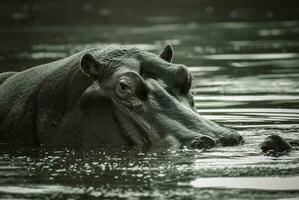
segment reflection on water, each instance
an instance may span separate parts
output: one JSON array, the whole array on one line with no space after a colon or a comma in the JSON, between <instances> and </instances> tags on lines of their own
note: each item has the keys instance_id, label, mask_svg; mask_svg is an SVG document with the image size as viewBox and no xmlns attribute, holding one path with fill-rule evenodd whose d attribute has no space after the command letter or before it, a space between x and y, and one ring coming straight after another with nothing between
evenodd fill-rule
<instances>
[{"instance_id":1,"label":"reflection on water","mask_svg":"<svg viewBox=\"0 0 299 200\"><path fill-rule=\"evenodd\" d=\"M256 129L254 130L240 131L247 138L247 143L240 147L217 148L205 151L183 149L178 151L167 151L160 153L145 152L137 148L102 147L97 149L82 150L66 149L53 150L41 149L8 149L2 148L0 175L1 177L0 194L2 198L13 198L18 197L27 198L69 198L73 197L92 198L104 197L109 198L130 198L134 197L171 198L191 197L195 195L220 196L225 194L229 197L238 197L242 193L245 199L250 195L267 199L274 197L281 197L285 196L294 197L298 195L298 185L293 183L299 180L291 177L299 174L298 158L299 154L295 151L286 156L278 157L267 157L260 154L258 150L258 145L264 136L270 133L266 130ZM254 181L259 181L259 184L252 185L252 181L249 177L257 177ZM227 182L226 188L219 190L217 189ZM280 179L270 179L277 176L286 178ZM252 189L257 189L261 191L255 193ZM295 133L291 131L287 131L291 135ZM272 183L265 186L266 181ZM239 180L243 185L237 185ZM279 188L280 180L282 184ZM211 177L220 177L215 179ZM201 184L203 180L205 184Z\"/></svg>"},{"instance_id":2,"label":"reflection on water","mask_svg":"<svg viewBox=\"0 0 299 200\"><path fill-rule=\"evenodd\" d=\"M268 178L262 177L245 177L243 178L203 178L195 179L197 180L191 182L191 185L198 188L225 188L244 189L248 189L269 190L284 190L282 191L289 190L299 190L299 177L282 178L274 177L266 177Z\"/></svg>"},{"instance_id":3,"label":"reflection on water","mask_svg":"<svg viewBox=\"0 0 299 200\"><path fill-rule=\"evenodd\" d=\"M225 54L209 55L203 56L201 57L205 59L220 60L267 60L286 59L290 59L297 58L299 57L299 53L259 53L257 54Z\"/></svg>"},{"instance_id":4,"label":"reflection on water","mask_svg":"<svg viewBox=\"0 0 299 200\"><path fill-rule=\"evenodd\" d=\"M71 13L66 14L68 20L57 23L63 25L53 25L55 18L44 21L43 16L32 24L28 23L33 10L38 13L44 8L42 4L35 8L36 4L24 6L12 16L14 21L0 29L1 42L0 55L0 72L11 70L23 70L29 67L62 58L82 50L98 46L103 47L110 45L133 45L155 53L159 52L165 43L171 43L175 50L174 62L187 64L194 78L192 91L198 111L205 117L227 126L237 129L246 138L246 144L238 147L215 148L207 151L188 150L168 151L160 153L144 152L139 148L100 147L96 149L14 149L1 147L0 162L0 197L4 199L38 199L95 198L104 197L108 199L123 198L148 198L159 199L164 198L175 199L186 198L219 199L231 198L240 199L257 198L262 199L297 198L299 194L298 182L299 168L299 152L295 151L280 157L266 157L259 152L259 145L268 135L277 134L289 139L299 139L299 21L289 19L275 9L267 11L265 16L258 12L255 16L264 17L262 21L247 22L243 19L251 16L249 12L232 7L224 7L230 11L217 14L217 5L204 2L204 12L214 19L223 18L222 22L210 20L207 24L203 15L197 16L191 5L187 6L190 12L184 12L178 8L169 11L173 16L163 16L153 9L143 14L137 13L141 17L128 22L133 16L124 15L124 19L107 17L116 13L106 1L106 7L97 11L89 3L77 9L88 9L92 16L97 15L104 16L99 23L92 19L90 24L85 23L81 26L75 24L70 19ZM88 18L84 15L80 22L86 22ZM114 19L119 24L110 25ZM283 18L274 20L277 15ZM104 19L112 20L106 23Z\"/></svg>"}]
</instances>

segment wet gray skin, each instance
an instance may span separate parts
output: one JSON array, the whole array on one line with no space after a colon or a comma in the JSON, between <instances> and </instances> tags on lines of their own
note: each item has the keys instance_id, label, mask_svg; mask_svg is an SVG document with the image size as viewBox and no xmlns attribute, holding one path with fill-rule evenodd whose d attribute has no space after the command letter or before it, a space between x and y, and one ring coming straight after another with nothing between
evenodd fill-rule
<instances>
[{"instance_id":1,"label":"wet gray skin","mask_svg":"<svg viewBox=\"0 0 299 200\"><path fill-rule=\"evenodd\" d=\"M92 49L55 62L35 67L19 73L7 73L0 75L1 84L0 89L0 142L28 145L67 146L92 146L101 144L136 145L172 148L179 148L183 146L202 149L217 146L230 146L237 145L243 142L242 137L235 131L221 126L200 116L196 111L190 90L193 78L185 65L171 63L173 52L171 46L166 46L160 56L155 55L137 48L125 47L110 47L103 49Z\"/></svg>"}]
</instances>

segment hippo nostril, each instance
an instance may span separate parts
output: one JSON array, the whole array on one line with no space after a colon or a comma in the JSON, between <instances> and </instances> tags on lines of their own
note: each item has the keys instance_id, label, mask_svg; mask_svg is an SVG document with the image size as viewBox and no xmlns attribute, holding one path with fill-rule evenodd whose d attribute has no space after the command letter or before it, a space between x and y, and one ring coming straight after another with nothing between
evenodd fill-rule
<instances>
[{"instance_id":1,"label":"hippo nostril","mask_svg":"<svg viewBox=\"0 0 299 200\"><path fill-rule=\"evenodd\" d=\"M216 141L211 138L207 136L199 136L201 137L197 137L190 142L190 146L191 148L202 149L208 149L212 148L216 146Z\"/></svg>"}]
</instances>

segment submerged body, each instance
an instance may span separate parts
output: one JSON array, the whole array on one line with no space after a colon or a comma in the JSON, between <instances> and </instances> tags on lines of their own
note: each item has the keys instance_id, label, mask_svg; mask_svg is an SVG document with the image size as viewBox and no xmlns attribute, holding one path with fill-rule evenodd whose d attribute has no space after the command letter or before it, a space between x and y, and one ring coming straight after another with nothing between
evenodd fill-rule
<instances>
[{"instance_id":1,"label":"submerged body","mask_svg":"<svg viewBox=\"0 0 299 200\"><path fill-rule=\"evenodd\" d=\"M101 144L134 145L143 145L171 147L180 147L185 145L196 148L210 148L217 145L227 146L240 144L244 139L235 131L221 126L200 116L196 111L190 91L192 77L185 65L171 64L172 52L171 46L167 46L160 56L136 48L126 47L110 47L103 49L91 49L58 61L34 67L21 72L9 72L0 74L0 143L28 145L65 146L92 146Z\"/></svg>"}]
</instances>

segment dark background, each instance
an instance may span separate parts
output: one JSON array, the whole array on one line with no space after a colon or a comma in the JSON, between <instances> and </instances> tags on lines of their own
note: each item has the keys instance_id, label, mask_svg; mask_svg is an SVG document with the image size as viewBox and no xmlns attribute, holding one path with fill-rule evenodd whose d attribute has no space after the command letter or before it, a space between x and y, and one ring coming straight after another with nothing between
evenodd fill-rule
<instances>
[{"instance_id":1,"label":"dark background","mask_svg":"<svg viewBox=\"0 0 299 200\"><path fill-rule=\"evenodd\" d=\"M145 0L75 0L66 0L62 1L58 0L43 1L35 0L27 1L14 0L6 1L0 1L0 22L3 28L11 28L31 26L59 25L110 24L140 24L144 23L144 18L155 16L151 19L155 22L155 17L165 17L165 23L179 23L182 21L171 21L168 16L178 16L183 15L191 19L204 22L219 21L252 21L275 20L299 19L299 2L295 0L291 1L281 0L216 0Z\"/></svg>"}]
</instances>

